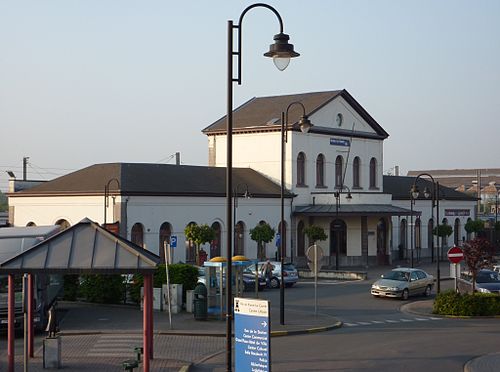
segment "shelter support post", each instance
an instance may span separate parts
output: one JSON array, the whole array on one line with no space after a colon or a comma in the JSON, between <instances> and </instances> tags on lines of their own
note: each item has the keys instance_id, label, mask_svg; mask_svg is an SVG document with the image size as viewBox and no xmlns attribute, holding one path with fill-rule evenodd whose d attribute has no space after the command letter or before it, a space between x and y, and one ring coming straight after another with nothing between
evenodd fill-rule
<instances>
[{"instance_id":1,"label":"shelter support post","mask_svg":"<svg viewBox=\"0 0 500 372\"><path fill-rule=\"evenodd\" d=\"M34 307L33 278L33 274L28 274L28 313L28 354L30 358L34 358Z\"/></svg>"},{"instance_id":2,"label":"shelter support post","mask_svg":"<svg viewBox=\"0 0 500 372\"><path fill-rule=\"evenodd\" d=\"M154 300L153 289L153 279L151 274L150 276L151 280L150 289L149 296L150 294L150 303L149 310L150 314L149 319L149 327L150 347L150 358L153 359L154 351L153 353L154 348L153 335L153 304Z\"/></svg>"},{"instance_id":3,"label":"shelter support post","mask_svg":"<svg viewBox=\"0 0 500 372\"><path fill-rule=\"evenodd\" d=\"M8 372L14 372L14 356L15 348L14 350L15 331L14 327L15 315L15 300L14 289L15 291L14 275L10 274L8 276L8 349Z\"/></svg>"},{"instance_id":4,"label":"shelter support post","mask_svg":"<svg viewBox=\"0 0 500 372\"><path fill-rule=\"evenodd\" d=\"M144 349L143 370L145 372L150 372L151 347L152 340L151 333L151 328L150 321L151 323L152 295L152 274L144 274L144 295L143 318L143 345Z\"/></svg>"}]
</instances>

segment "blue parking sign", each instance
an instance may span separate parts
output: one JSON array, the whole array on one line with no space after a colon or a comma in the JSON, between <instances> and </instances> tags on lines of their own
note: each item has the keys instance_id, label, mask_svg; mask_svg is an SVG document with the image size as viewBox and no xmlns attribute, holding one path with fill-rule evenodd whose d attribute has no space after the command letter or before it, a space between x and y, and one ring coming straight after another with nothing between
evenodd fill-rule
<instances>
[{"instance_id":1,"label":"blue parking sign","mask_svg":"<svg viewBox=\"0 0 500 372\"><path fill-rule=\"evenodd\" d=\"M173 235L170 238L170 247L172 248L176 248L177 244L177 237Z\"/></svg>"},{"instance_id":2,"label":"blue parking sign","mask_svg":"<svg viewBox=\"0 0 500 372\"><path fill-rule=\"evenodd\" d=\"M234 322L235 352L235 370L239 372L254 372L252 371L266 372L270 372L270 330L269 301L246 298L234 298Z\"/></svg>"}]
</instances>

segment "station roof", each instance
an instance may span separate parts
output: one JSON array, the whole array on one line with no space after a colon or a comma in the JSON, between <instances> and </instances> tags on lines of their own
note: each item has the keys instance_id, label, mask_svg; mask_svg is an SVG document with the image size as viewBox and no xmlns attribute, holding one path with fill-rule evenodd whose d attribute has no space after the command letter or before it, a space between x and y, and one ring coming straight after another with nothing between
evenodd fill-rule
<instances>
[{"instance_id":1,"label":"station roof","mask_svg":"<svg viewBox=\"0 0 500 372\"><path fill-rule=\"evenodd\" d=\"M35 273L39 272L48 273L77 274L121 274L144 273L154 271L161 260L158 256L135 244L108 231L89 219L85 219L77 224L45 240L12 258L0 263L0 273L8 274L23 273Z\"/></svg>"},{"instance_id":2,"label":"station roof","mask_svg":"<svg viewBox=\"0 0 500 372\"><path fill-rule=\"evenodd\" d=\"M344 204L339 205L338 212L335 204L321 205L315 205L297 206L294 211L294 215L325 216L337 216L335 215L344 216L377 215L384 216L408 216L412 214L411 210L390 205L384 204ZM420 215L420 211L413 211L413 215Z\"/></svg>"}]
</instances>

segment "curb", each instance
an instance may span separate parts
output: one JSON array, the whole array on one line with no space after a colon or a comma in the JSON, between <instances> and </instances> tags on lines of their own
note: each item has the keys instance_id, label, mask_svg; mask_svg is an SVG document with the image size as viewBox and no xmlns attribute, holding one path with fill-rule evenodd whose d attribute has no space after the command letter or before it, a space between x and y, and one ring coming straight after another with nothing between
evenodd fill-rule
<instances>
[{"instance_id":1,"label":"curb","mask_svg":"<svg viewBox=\"0 0 500 372\"><path fill-rule=\"evenodd\" d=\"M293 335L308 334L323 332L324 332L342 327L343 323L341 321L337 321L337 322L331 325L320 327L296 330L282 331L271 331L271 337L280 337Z\"/></svg>"}]
</instances>

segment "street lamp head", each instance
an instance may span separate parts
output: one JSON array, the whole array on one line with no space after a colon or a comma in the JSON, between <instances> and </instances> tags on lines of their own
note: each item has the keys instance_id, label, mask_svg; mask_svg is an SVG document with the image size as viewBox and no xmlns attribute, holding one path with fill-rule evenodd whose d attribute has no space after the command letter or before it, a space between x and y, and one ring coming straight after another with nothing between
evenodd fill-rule
<instances>
[{"instance_id":1,"label":"street lamp head","mask_svg":"<svg viewBox=\"0 0 500 372\"><path fill-rule=\"evenodd\" d=\"M302 133L307 134L310 129L313 125L310 120L309 120L307 115L303 115L300 119L298 123L298 125Z\"/></svg>"},{"instance_id":2,"label":"street lamp head","mask_svg":"<svg viewBox=\"0 0 500 372\"><path fill-rule=\"evenodd\" d=\"M352 198L351 192L349 190L346 197L346 198L349 202Z\"/></svg>"},{"instance_id":3,"label":"street lamp head","mask_svg":"<svg viewBox=\"0 0 500 372\"><path fill-rule=\"evenodd\" d=\"M431 196L432 195L428 187L425 187L424 190L424 194L425 198L429 199Z\"/></svg>"},{"instance_id":4,"label":"street lamp head","mask_svg":"<svg viewBox=\"0 0 500 372\"><path fill-rule=\"evenodd\" d=\"M419 190L417 185L413 185L410 191L411 195L413 199L418 199L419 195Z\"/></svg>"},{"instance_id":5,"label":"street lamp head","mask_svg":"<svg viewBox=\"0 0 500 372\"><path fill-rule=\"evenodd\" d=\"M273 58L273 61L276 67L281 71L285 70L289 63L291 58L300 56L300 54L294 51L293 44L288 44L289 35L283 33L279 33L274 36L274 44L271 44L268 52L264 53L264 56Z\"/></svg>"}]
</instances>

